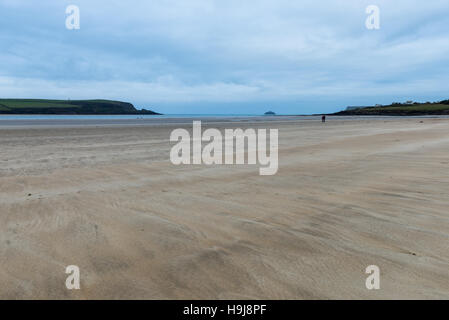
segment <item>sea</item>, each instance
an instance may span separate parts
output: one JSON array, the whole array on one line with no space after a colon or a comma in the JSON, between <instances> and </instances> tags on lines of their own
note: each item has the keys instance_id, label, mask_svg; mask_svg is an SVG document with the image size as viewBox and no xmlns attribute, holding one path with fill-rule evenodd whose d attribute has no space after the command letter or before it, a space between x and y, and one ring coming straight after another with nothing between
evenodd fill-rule
<instances>
[{"instance_id":1,"label":"sea","mask_svg":"<svg viewBox=\"0 0 449 320\"><path fill-rule=\"evenodd\" d=\"M244 114L168 114L164 115L0 115L0 127L21 126L80 126L123 125L155 125L164 124L187 123L196 120L200 120L206 122L237 122L260 121L273 121L312 120L321 121L321 115L266 115ZM364 119L375 120L405 118L449 118L449 116L440 116L409 116L405 117L397 116L327 116L328 121L332 121L332 119L345 120L360 120Z\"/></svg>"}]
</instances>

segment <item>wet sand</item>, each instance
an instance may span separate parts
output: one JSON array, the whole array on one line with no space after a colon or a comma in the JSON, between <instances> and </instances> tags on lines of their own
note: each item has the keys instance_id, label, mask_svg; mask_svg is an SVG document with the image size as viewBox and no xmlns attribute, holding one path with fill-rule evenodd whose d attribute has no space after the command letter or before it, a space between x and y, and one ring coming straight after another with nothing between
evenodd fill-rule
<instances>
[{"instance_id":1,"label":"wet sand","mask_svg":"<svg viewBox=\"0 0 449 320\"><path fill-rule=\"evenodd\" d=\"M259 176L259 165L175 166L169 162L170 131L181 126L192 127L184 121L154 125L48 126L0 126L0 299L362 299L378 299L449 298L449 119L335 119L323 125L320 121L289 119L267 121L211 121L204 125L220 128L279 128L279 172L274 176ZM69 291L65 286L67 265L79 265L81 272L81 290ZM367 290L365 268L373 264L379 266L381 273L381 290Z\"/></svg>"}]
</instances>

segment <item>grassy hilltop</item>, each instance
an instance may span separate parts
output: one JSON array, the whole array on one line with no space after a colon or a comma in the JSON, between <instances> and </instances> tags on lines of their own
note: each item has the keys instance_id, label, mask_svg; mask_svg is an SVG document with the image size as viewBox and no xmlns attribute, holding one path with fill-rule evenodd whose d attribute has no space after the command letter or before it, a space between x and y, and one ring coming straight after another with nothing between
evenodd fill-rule
<instances>
[{"instance_id":1,"label":"grassy hilltop","mask_svg":"<svg viewBox=\"0 0 449 320\"><path fill-rule=\"evenodd\" d=\"M159 113L148 110L138 110L130 103L107 100L55 100L33 99L0 99L0 114L33 114L76 115L129 115L154 115Z\"/></svg>"},{"instance_id":2,"label":"grassy hilltop","mask_svg":"<svg viewBox=\"0 0 449 320\"><path fill-rule=\"evenodd\" d=\"M362 107L355 109L341 111L334 114L335 115L383 115L402 116L425 115L449 115L449 100L443 100L443 101L431 103L430 102L422 103L394 103L389 105L383 106L374 106Z\"/></svg>"}]
</instances>

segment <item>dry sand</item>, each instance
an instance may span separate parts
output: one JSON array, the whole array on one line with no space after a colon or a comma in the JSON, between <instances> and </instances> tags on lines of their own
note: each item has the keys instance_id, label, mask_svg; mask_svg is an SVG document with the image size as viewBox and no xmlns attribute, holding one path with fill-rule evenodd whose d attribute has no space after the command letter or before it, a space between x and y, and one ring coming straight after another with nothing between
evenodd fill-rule
<instances>
[{"instance_id":1,"label":"dry sand","mask_svg":"<svg viewBox=\"0 0 449 320\"><path fill-rule=\"evenodd\" d=\"M176 125L125 126L54 128L0 128L0 299L104 299L336 299L449 298L449 119L421 119L333 120L323 125L318 121L298 121L209 124L215 127L279 127L280 167L276 176L259 176L258 166L174 166L169 161L169 133ZM81 268L81 290L70 291L65 288L65 266L75 264ZM365 268L373 263L381 269L381 290L365 289Z\"/></svg>"}]
</instances>

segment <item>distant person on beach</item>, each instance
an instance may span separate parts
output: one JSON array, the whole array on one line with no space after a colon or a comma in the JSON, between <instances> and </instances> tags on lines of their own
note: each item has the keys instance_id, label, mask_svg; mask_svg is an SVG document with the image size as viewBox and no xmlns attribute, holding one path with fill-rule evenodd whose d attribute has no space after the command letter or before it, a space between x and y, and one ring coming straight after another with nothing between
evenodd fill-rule
<instances>
[{"instance_id":1,"label":"distant person on beach","mask_svg":"<svg viewBox=\"0 0 449 320\"><path fill-rule=\"evenodd\" d=\"M326 116L324 115L322 115L322 122L324 123L326 120Z\"/></svg>"}]
</instances>

